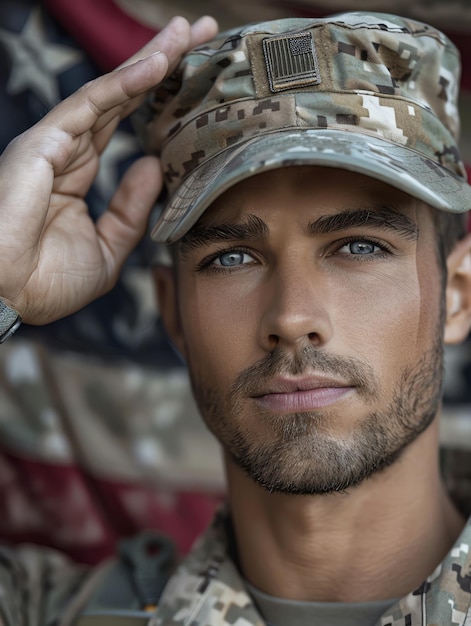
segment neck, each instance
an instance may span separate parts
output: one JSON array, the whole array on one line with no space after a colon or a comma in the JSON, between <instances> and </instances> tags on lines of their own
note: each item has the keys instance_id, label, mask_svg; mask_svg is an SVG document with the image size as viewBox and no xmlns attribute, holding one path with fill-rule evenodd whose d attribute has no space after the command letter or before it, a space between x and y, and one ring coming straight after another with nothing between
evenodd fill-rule
<instances>
[{"instance_id":1,"label":"neck","mask_svg":"<svg viewBox=\"0 0 471 626\"><path fill-rule=\"evenodd\" d=\"M294 600L351 602L392 599L402 597L417 588L445 557L462 529L464 521L451 502L441 481L438 458L438 426L434 422L404 453L394 465L344 493L318 496L298 496L269 493L255 483L230 459L226 459L230 506L242 571L247 580L262 591L271 595Z\"/></svg>"}]
</instances>

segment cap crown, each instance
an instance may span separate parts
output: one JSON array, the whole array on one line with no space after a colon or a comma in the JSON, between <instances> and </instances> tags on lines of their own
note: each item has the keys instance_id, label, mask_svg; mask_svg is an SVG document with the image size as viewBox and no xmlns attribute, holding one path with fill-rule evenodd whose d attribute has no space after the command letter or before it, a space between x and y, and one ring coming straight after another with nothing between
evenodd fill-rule
<instances>
[{"instance_id":1,"label":"cap crown","mask_svg":"<svg viewBox=\"0 0 471 626\"><path fill-rule=\"evenodd\" d=\"M459 125L457 102L460 73L459 53L453 43L440 31L423 23L387 14L357 12L340 14L323 19L305 18L284 19L246 26L222 34L213 41L192 51L185 56L176 72L158 88L140 114L138 128L147 150L161 155L167 187L176 202L170 203L169 211L187 209L189 195L179 202L179 187L195 183L195 173L212 159L215 168L226 152L260 136L287 130L327 129L349 133L353 142L360 133L413 151L432 168L465 183L466 173L457 144Z\"/></svg>"}]
</instances>

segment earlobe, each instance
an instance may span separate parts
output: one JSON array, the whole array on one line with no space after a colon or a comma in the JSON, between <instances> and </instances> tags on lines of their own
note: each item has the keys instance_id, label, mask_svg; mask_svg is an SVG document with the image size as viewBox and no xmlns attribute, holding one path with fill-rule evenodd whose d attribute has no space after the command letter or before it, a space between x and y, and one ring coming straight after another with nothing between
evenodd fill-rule
<instances>
[{"instance_id":1,"label":"earlobe","mask_svg":"<svg viewBox=\"0 0 471 626\"><path fill-rule=\"evenodd\" d=\"M185 359L184 342L179 312L177 290L175 272L173 267L160 265L153 268L153 274L154 284L158 301L158 306L162 321L168 336L175 349L179 353L183 360Z\"/></svg>"},{"instance_id":2,"label":"earlobe","mask_svg":"<svg viewBox=\"0 0 471 626\"><path fill-rule=\"evenodd\" d=\"M455 344L460 343L466 339L471 329L471 234L459 242L449 256L447 261L448 275L446 294L446 316L444 340L448 344Z\"/></svg>"}]
</instances>

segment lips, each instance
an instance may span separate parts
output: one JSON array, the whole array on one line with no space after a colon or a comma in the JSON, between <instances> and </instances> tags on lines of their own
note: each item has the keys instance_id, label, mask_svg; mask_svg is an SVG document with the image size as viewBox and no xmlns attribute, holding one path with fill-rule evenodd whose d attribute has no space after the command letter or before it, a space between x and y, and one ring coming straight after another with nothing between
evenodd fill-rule
<instances>
[{"instance_id":1,"label":"lips","mask_svg":"<svg viewBox=\"0 0 471 626\"><path fill-rule=\"evenodd\" d=\"M271 381L265 388L252 395L257 404L268 410L278 413L287 413L303 411L311 411L326 407L338 401L343 399L353 391L354 387L347 382L325 377L315 376L300 378L277 378Z\"/></svg>"},{"instance_id":2,"label":"lips","mask_svg":"<svg viewBox=\"0 0 471 626\"><path fill-rule=\"evenodd\" d=\"M253 395L256 397L269 394L286 393L291 393L301 391L309 391L314 389L329 388L337 388L352 387L350 383L329 377L319 376L310 376L308 377L298 378L276 377L270 381L270 383Z\"/></svg>"}]
</instances>

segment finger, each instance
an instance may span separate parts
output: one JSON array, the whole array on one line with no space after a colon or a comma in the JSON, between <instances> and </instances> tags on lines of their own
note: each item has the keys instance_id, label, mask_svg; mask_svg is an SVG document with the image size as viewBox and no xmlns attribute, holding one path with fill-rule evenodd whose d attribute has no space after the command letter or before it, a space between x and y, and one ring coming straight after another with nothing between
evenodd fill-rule
<instances>
[{"instance_id":1,"label":"finger","mask_svg":"<svg viewBox=\"0 0 471 626\"><path fill-rule=\"evenodd\" d=\"M218 26L212 17L203 17L191 27L186 19L177 16L155 37L141 50L118 69L86 85L54 109L44 119L44 123L54 123L73 136L77 136L91 129L100 135L95 144L98 152L102 152L120 121L138 107L144 98L147 91L159 84L168 72L172 70L186 51L194 45L198 45L214 35Z\"/></svg>"},{"instance_id":2,"label":"finger","mask_svg":"<svg viewBox=\"0 0 471 626\"><path fill-rule=\"evenodd\" d=\"M186 51L211 39L217 34L218 28L216 20L209 16L204 16L195 22L191 27L186 19L179 17L174 18L169 24L140 51L120 67L126 67L130 61L155 50L157 46L166 56L169 61L168 73L172 72ZM107 144L111 135L123 117L132 112L142 100L136 101L132 100L120 111L114 109L100 118L94 126L94 145L99 154L103 151Z\"/></svg>"},{"instance_id":3,"label":"finger","mask_svg":"<svg viewBox=\"0 0 471 626\"><path fill-rule=\"evenodd\" d=\"M218 30L218 25L215 19L209 16L200 17L191 27L187 19L180 16L176 16L171 20L167 26L137 53L121 66L125 66L137 58L141 58L157 50L163 52L166 56L169 62L168 73L172 72L181 60L182 55L191 49L208 41L216 35ZM129 108L123 112L125 116L130 113ZM134 103L129 104L135 109Z\"/></svg>"},{"instance_id":4,"label":"finger","mask_svg":"<svg viewBox=\"0 0 471 626\"><path fill-rule=\"evenodd\" d=\"M202 44L217 35L218 27L216 20L210 16L204 16L195 21L190 27L189 21L180 16L176 16L152 39L134 55L118 67L125 67L133 63L138 60L146 57L158 50L164 52L171 61L183 51L187 50Z\"/></svg>"},{"instance_id":5,"label":"finger","mask_svg":"<svg viewBox=\"0 0 471 626\"><path fill-rule=\"evenodd\" d=\"M155 37L142 49L116 70L87 84L72 97L70 103L77 110L77 102L80 98L79 106L91 108L92 116L81 113L82 126L63 126L66 130L76 135L91 129L95 134L99 134L94 143L98 153L102 152L120 121L136 109L143 100L147 91L159 84L164 77L178 62L184 52L189 48L191 41L191 30L189 22L185 18L176 17ZM213 23L210 19L203 21L197 29L197 41L201 38L205 30L212 31L207 27ZM157 63L161 62L161 66L154 71L150 63L155 59L158 54ZM83 95L88 90L88 98L83 101ZM147 65L149 70L149 74L144 74ZM162 56L167 62L162 64ZM117 83L117 78L121 78L121 83ZM122 94L128 97L123 98Z\"/></svg>"},{"instance_id":6,"label":"finger","mask_svg":"<svg viewBox=\"0 0 471 626\"><path fill-rule=\"evenodd\" d=\"M164 54L156 52L150 56L140 60L129 66L114 71L86 84L76 92L53 109L39 124L56 126L71 136L76 137L85 133L93 128L99 118L115 109L123 108L132 100L144 94L150 89L158 84L166 75L168 68L168 60Z\"/></svg>"},{"instance_id":7,"label":"finger","mask_svg":"<svg viewBox=\"0 0 471 626\"><path fill-rule=\"evenodd\" d=\"M195 21L191 28L190 47L193 48L198 46L212 39L217 35L218 29L217 21L212 16L204 16Z\"/></svg>"},{"instance_id":8,"label":"finger","mask_svg":"<svg viewBox=\"0 0 471 626\"><path fill-rule=\"evenodd\" d=\"M175 51L179 51L188 47L191 39L191 27L187 19L179 16L176 16L156 35L136 53L117 68L118 70L122 68L130 65L141 59L146 58L157 51L164 52L168 57L173 59Z\"/></svg>"},{"instance_id":9,"label":"finger","mask_svg":"<svg viewBox=\"0 0 471 626\"><path fill-rule=\"evenodd\" d=\"M25 143L30 145L30 153L47 161L56 175L62 172L73 162L76 170L81 160L77 160L80 154L85 158L93 156L89 152L91 136L87 136L100 117L105 115L107 110L114 110L140 94L144 94L164 77L168 68L168 63L164 54L155 54L132 65L102 77L88 84L58 105L36 125L24 134ZM119 120L119 114L115 111L112 115L107 133L103 138L103 148L106 146Z\"/></svg>"},{"instance_id":10,"label":"finger","mask_svg":"<svg viewBox=\"0 0 471 626\"><path fill-rule=\"evenodd\" d=\"M136 54L115 70L88 83L50 111L40 123L49 123L56 124L75 137L91 129L100 117L107 115L107 120L98 130L121 113L119 109L158 84L165 76L168 70L169 57L172 60L186 49L190 41L190 26L187 20L179 17L173 19L164 29ZM130 111L126 107L121 115L125 115Z\"/></svg>"},{"instance_id":11,"label":"finger","mask_svg":"<svg viewBox=\"0 0 471 626\"><path fill-rule=\"evenodd\" d=\"M108 209L97 222L96 227L108 273L108 288L114 284L122 265L129 254L142 237L145 232L150 212L162 188L163 177L159 160L155 157L147 156L138 160L129 168L112 200Z\"/></svg>"}]
</instances>

